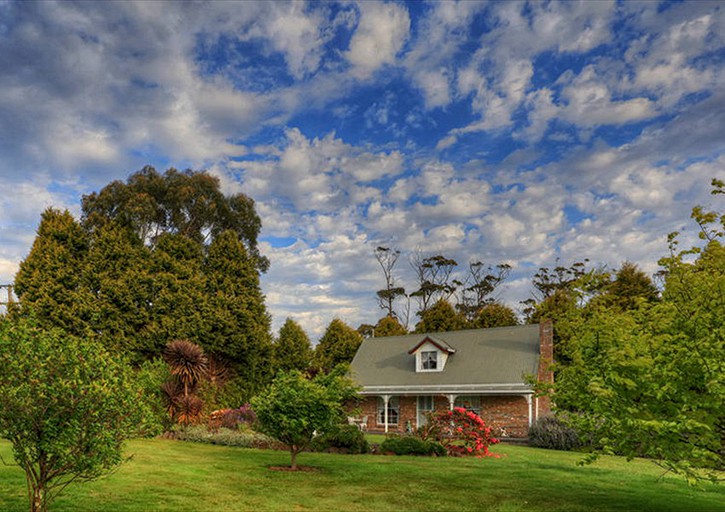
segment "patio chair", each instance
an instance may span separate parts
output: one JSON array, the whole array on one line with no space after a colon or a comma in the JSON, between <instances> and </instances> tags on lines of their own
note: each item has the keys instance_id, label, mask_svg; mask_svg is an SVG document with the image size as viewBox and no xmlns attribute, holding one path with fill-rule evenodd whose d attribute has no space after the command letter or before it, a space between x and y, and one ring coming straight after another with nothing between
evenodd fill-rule
<instances>
[{"instance_id":1,"label":"patio chair","mask_svg":"<svg viewBox=\"0 0 725 512\"><path fill-rule=\"evenodd\" d=\"M359 424L359 427L361 431L366 431L367 429L367 424L368 416L363 416L362 419Z\"/></svg>"}]
</instances>

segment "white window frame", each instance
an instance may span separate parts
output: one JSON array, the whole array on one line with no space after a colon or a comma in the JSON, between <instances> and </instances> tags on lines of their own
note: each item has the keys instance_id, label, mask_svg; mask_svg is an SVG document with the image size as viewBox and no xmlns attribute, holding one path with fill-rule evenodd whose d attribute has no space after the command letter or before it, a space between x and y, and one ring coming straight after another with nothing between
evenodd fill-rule
<instances>
[{"instance_id":1,"label":"white window frame","mask_svg":"<svg viewBox=\"0 0 725 512\"><path fill-rule=\"evenodd\" d=\"M435 350L420 351L419 368L419 372L436 372L441 371L440 367L441 359L439 351ZM425 365L430 362L433 362L435 366L432 368L426 368ZM428 354L434 354L434 359L429 359L425 356Z\"/></svg>"},{"instance_id":2,"label":"white window frame","mask_svg":"<svg viewBox=\"0 0 725 512\"><path fill-rule=\"evenodd\" d=\"M388 401L388 425L392 426L396 426L399 424L400 410L400 402L398 396L391 396ZM383 397L378 397L377 406L377 425L385 425L385 403Z\"/></svg>"},{"instance_id":3,"label":"white window frame","mask_svg":"<svg viewBox=\"0 0 725 512\"><path fill-rule=\"evenodd\" d=\"M426 414L431 413L435 410L435 403L433 395L421 395L416 398L416 417L417 429L425 425L427 421ZM430 399L430 408L426 408L422 406L423 399ZM425 420L421 422L421 417Z\"/></svg>"},{"instance_id":4,"label":"white window frame","mask_svg":"<svg viewBox=\"0 0 725 512\"><path fill-rule=\"evenodd\" d=\"M467 411L471 411L480 416L481 410L481 397L478 395L460 395L462 396L457 396L454 402L454 407L460 407L466 409ZM468 405L465 403L468 402Z\"/></svg>"}]
</instances>

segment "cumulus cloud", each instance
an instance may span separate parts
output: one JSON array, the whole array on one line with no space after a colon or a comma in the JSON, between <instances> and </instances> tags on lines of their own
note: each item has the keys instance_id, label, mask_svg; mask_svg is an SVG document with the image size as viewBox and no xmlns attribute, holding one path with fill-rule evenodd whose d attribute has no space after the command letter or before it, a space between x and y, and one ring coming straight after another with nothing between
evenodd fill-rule
<instances>
[{"instance_id":1,"label":"cumulus cloud","mask_svg":"<svg viewBox=\"0 0 725 512\"><path fill-rule=\"evenodd\" d=\"M588 66L578 75L572 78L570 73L559 79L560 83L565 83L561 95L562 108L559 115L565 120L580 127L592 127L602 125L619 125L651 118L658 114L654 102L645 97L616 100L612 98L612 94L604 80L598 76L593 66Z\"/></svg>"},{"instance_id":2,"label":"cumulus cloud","mask_svg":"<svg viewBox=\"0 0 725 512\"><path fill-rule=\"evenodd\" d=\"M453 100L453 85L456 75L456 58L461 52L461 45L465 40L459 36L467 29L475 15L485 9L485 4L465 1L448 1L434 4L428 17L424 19L418 29L416 40L405 58L405 65L413 83L422 91L426 108L445 107Z\"/></svg>"},{"instance_id":3,"label":"cumulus cloud","mask_svg":"<svg viewBox=\"0 0 725 512\"><path fill-rule=\"evenodd\" d=\"M263 221L262 246L273 265L262 281L277 326L289 315L299 320L317 338L334 315L354 325L380 316L373 292L382 285L371 250L378 244L427 253L442 252L464 264L471 259L512 263L515 271L500 296L513 305L527 297L531 274L539 266L588 258L615 266L626 258L654 271L667 232L687 226L690 206L708 200L709 178L721 175L725 129L725 77L722 64L725 12L717 3L553 2L445 2L411 8L395 2L323 3L180 3L128 2L97 4L14 2L0 6L0 176L0 235L0 280L9 278L30 246L41 210L48 206L69 207L77 214L80 197L147 164L210 169L227 193L251 194ZM403 261L400 279L410 283L409 270ZM683 231L690 241L697 232Z\"/></svg>"},{"instance_id":4,"label":"cumulus cloud","mask_svg":"<svg viewBox=\"0 0 725 512\"><path fill-rule=\"evenodd\" d=\"M384 64L394 64L398 53L401 49L408 35L410 28L410 18L406 8L394 3L370 2L359 3L360 19L356 30L350 42L350 47L345 56L352 66L351 74L358 79L367 79Z\"/></svg>"},{"instance_id":5,"label":"cumulus cloud","mask_svg":"<svg viewBox=\"0 0 725 512\"><path fill-rule=\"evenodd\" d=\"M299 211L313 210L321 213L335 211L348 204L352 198L362 202L378 192L364 184L402 173L404 161L400 151L374 152L362 147L353 147L330 133L321 138L307 139L297 128L287 130L285 145L281 148L262 148L267 151L264 160L239 164L244 170L244 180L251 187L251 191L262 198L272 196L288 201Z\"/></svg>"}]
</instances>

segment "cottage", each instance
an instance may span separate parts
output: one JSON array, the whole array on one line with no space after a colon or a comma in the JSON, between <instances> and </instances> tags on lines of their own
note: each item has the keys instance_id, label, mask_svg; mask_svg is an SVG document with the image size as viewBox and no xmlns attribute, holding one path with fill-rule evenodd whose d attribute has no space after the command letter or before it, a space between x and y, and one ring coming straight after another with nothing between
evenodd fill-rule
<instances>
[{"instance_id":1,"label":"cottage","mask_svg":"<svg viewBox=\"0 0 725 512\"><path fill-rule=\"evenodd\" d=\"M553 359L552 323L548 321L542 324L377 338L373 337L363 341L351 364L351 375L362 388L361 416L367 417L367 430L381 432L403 432L423 426L429 412L462 407L476 412L503 437L526 437L533 421L550 412L549 399L536 396L526 380L530 375L542 382L554 382L550 366Z\"/></svg>"}]
</instances>

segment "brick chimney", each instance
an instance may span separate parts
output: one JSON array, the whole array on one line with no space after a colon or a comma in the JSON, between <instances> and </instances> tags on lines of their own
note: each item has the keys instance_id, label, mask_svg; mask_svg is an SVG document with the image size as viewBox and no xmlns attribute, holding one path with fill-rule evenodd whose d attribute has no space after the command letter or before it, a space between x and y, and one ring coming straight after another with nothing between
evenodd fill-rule
<instances>
[{"instance_id":1,"label":"brick chimney","mask_svg":"<svg viewBox=\"0 0 725 512\"><path fill-rule=\"evenodd\" d=\"M547 319L542 321L539 325L539 333L540 353L537 379L541 383L554 383L554 376L551 366L554 362L553 345L553 322ZM537 417L545 415L550 413L551 404L549 397L538 397L538 404Z\"/></svg>"}]
</instances>

